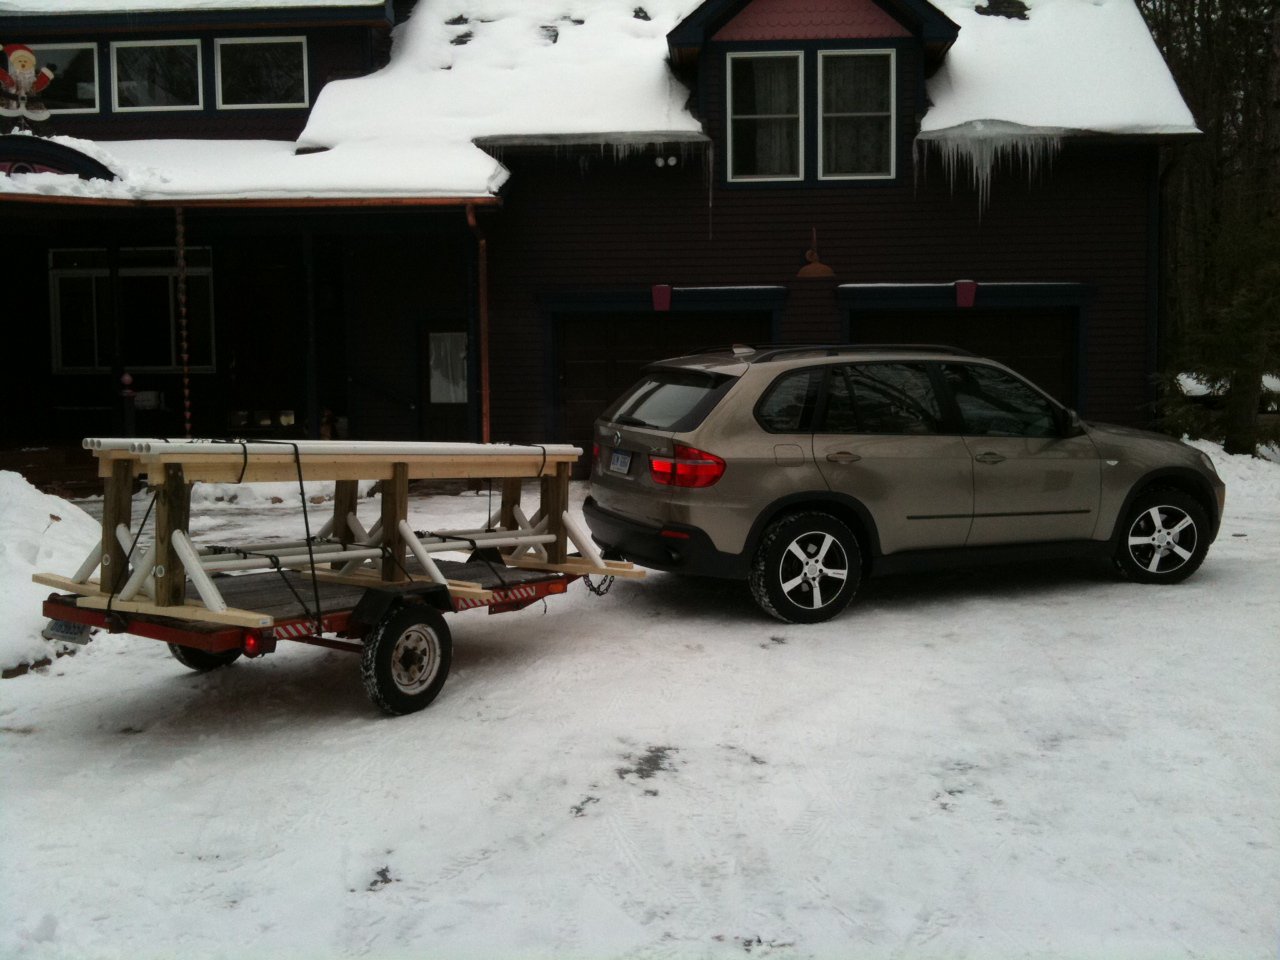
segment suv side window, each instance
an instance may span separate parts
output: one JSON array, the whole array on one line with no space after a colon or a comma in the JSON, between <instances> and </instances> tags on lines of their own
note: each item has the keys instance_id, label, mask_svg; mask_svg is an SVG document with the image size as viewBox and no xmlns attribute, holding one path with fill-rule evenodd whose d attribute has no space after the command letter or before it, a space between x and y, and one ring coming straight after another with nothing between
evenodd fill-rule
<instances>
[{"instance_id":1,"label":"suv side window","mask_svg":"<svg viewBox=\"0 0 1280 960\"><path fill-rule=\"evenodd\" d=\"M957 403L966 433L972 435L1040 438L1058 436L1058 426L1055 407L1049 400L1021 380L1001 370L983 365L949 363L943 365L943 373Z\"/></svg>"},{"instance_id":2,"label":"suv side window","mask_svg":"<svg viewBox=\"0 0 1280 960\"><path fill-rule=\"evenodd\" d=\"M841 369L852 393L858 432L868 434L931 434L939 432L942 419L941 408L925 364L911 363L868 363L847 365Z\"/></svg>"},{"instance_id":3,"label":"suv side window","mask_svg":"<svg viewBox=\"0 0 1280 960\"><path fill-rule=\"evenodd\" d=\"M755 418L766 431L774 433L805 433L811 431L823 369L819 368L797 369L782 375L771 384L757 405Z\"/></svg>"}]
</instances>

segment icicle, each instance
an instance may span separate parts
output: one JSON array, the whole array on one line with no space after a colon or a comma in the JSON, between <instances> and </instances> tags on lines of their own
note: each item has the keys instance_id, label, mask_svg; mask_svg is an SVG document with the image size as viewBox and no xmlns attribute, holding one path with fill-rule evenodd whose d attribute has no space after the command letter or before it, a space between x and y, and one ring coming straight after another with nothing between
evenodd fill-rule
<instances>
[{"instance_id":1,"label":"icicle","mask_svg":"<svg viewBox=\"0 0 1280 960\"><path fill-rule=\"evenodd\" d=\"M937 150L953 192L962 167L967 167L971 184L978 194L980 212L985 209L990 199L992 173L996 165L1003 162L1017 169L1025 166L1028 181L1034 180L1061 149L1062 131L1021 128L990 128L981 125L950 131L946 135L916 140L917 163L921 152L931 146Z\"/></svg>"}]
</instances>

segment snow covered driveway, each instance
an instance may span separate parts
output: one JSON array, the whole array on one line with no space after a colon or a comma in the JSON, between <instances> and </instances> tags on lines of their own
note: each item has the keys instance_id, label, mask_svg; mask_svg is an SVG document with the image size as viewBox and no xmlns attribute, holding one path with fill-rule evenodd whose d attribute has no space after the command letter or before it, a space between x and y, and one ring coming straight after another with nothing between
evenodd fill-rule
<instances>
[{"instance_id":1,"label":"snow covered driveway","mask_svg":"<svg viewBox=\"0 0 1280 960\"><path fill-rule=\"evenodd\" d=\"M742 586L653 575L598 599L576 584L567 596L516 614L452 616L456 660L443 694L426 712L384 719L366 700L353 656L281 643L278 654L207 675L188 674L158 643L102 634L83 653L0 685L1 957L463 958L750 957L1274 957L1280 863L1280 466L1214 453L1228 484L1228 517L1202 571L1179 588L1135 587L1086 565L871 582L847 614L819 627L789 627L762 619ZM278 529L272 504L220 504L206 511L220 529ZM483 515L482 500L437 497L459 515Z\"/></svg>"}]
</instances>

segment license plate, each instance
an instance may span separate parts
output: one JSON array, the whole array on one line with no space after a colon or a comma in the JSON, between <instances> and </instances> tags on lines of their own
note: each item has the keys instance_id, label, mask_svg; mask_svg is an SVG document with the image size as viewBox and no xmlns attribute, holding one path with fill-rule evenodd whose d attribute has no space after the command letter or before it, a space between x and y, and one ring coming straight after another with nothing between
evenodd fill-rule
<instances>
[{"instance_id":1,"label":"license plate","mask_svg":"<svg viewBox=\"0 0 1280 960\"><path fill-rule=\"evenodd\" d=\"M42 631L42 636L49 641L64 642L82 645L88 644L92 638L92 628L87 624L51 619Z\"/></svg>"},{"instance_id":2,"label":"license plate","mask_svg":"<svg viewBox=\"0 0 1280 960\"><path fill-rule=\"evenodd\" d=\"M609 467L610 471L626 474L629 470L632 455L629 451L614 450L612 454Z\"/></svg>"}]
</instances>

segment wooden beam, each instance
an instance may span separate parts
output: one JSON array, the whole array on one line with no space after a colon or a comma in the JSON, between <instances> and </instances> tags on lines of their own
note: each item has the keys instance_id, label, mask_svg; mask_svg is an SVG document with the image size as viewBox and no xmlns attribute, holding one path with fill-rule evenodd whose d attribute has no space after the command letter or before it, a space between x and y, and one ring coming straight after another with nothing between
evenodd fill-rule
<instances>
[{"instance_id":1,"label":"wooden beam","mask_svg":"<svg viewBox=\"0 0 1280 960\"><path fill-rule=\"evenodd\" d=\"M76 605L85 609L106 610L109 604L113 611L144 614L181 620L222 624L251 628L271 627L275 619L268 615L246 610L233 608L217 613L210 611L196 600L186 600L183 605L163 607L149 601L126 601L102 595L98 591L99 586L96 582L78 583L68 578L50 574L38 573L32 576L32 581L64 592L81 595Z\"/></svg>"},{"instance_id":2,"label":"wooden beam","mask_svg":"<svg viewBox=\"0 0 1280 960\"><path fill-rule=\"evenodd\" d=\"M500 529L511 530L517 529L518 524L515 517L515 509L520 505L522 494L522 480L518 478L504 478L502 482L502 497L500 511Z\"/></svg>"},{"instance_id":3,"label":"wooden beam","mask_svg":"<svg viewBox=\"0 0 1280 960\"><path fill-rule=\"evenodd\" d=\"M168 463L164 469L163 481L153 489L156 499L155 541L156 559L155 575L156 587L155 604L160 607L181 606L185 601L186 571L180 558L172 546L171 537L175 530L187 531L189 522L191 485L186 483L181 465Z\"/></svg>"},{"instance_id":4,"label":"wooden beam","mask_svg":"<svg viewBox=\"0 0 1280 960\"><path fill-rule=\"evenodd\" d=\"M129 529L131 524L134 463L129 460L112 460L110 474L104 480L104 499L101 536L103 549L100 590L105 593L115 593L124 586L128 576L125 551L117 539L116 528L121 522Z\"/></svg>"},{"instance_id":5,"label":"wooden beam","mask_svg":"<svg viewBox=\"0 0 1280 960\"><path fill-rule=\"evenodd\" d=\"M604 576L613 576L632 579L644 578L647 574L645 570L637 568L628 562L606 561L604 567L598 567L583 559L574 557L561 562L543 562L530 557L510 559L507 563L513 567L524 569L567 573L579 575Z\"/></svg>"},{"instance_id":6,"label":"wooden beam","mask_svg":"<svg viewBox=\"0 0 1280 960\"><path fill-rule=\"evenodd\" d=\"M381 516L383 545L388 551L381 564L381 580L388 582L397 582L406 579L404 567L406 556L406 547L399 529L399 522L407 517L408 501L408 465L402 462L393 464L391 477L381 482Z\"/></svg>"},{"instance_id":7,"label":"wooden beam","mask_svg":"<svg viewBox=\"0 0 1280 960\"><path fill-rule=\"evenodd\" d=\"M351 544L355 539L348 523L348 515L356 513L358 505L358 480L340 479L335 482L334 491L333 522L330 534L331 538L339 541L345 546Z\"/></svg>"},{"instance_id":8,"label":"wooden beam","mask_svg":"<svg viewBox=\"0 0 1280 960\"><path fill-rule=\"evenodd\" d=\"M568 555L565 530L562 519L564 513L568 508L568 491L571 467L568 463L558 463L554 477L542 477L541 484L542 505L541 509L548 522L547 533L555 535L557 540L546 545L549 563L563 563Z\"/></svg>"}]
</instances>

